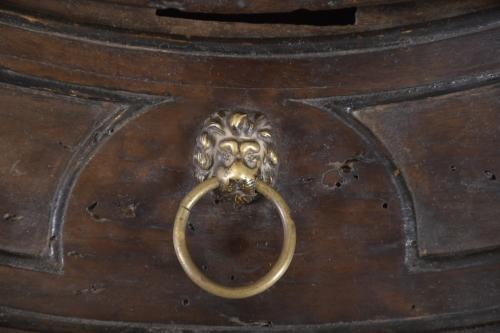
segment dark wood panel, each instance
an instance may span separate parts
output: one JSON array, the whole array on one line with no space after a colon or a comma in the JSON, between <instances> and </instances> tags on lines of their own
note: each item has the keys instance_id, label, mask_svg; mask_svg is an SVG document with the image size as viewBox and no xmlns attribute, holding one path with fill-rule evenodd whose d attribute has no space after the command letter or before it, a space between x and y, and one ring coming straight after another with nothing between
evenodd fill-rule
<instances>
[{"instance_id":1,"label":"dark wood panel","mask_svg":"<svg viewBox=\"0 0 500 333\"><path fill-rule=\"evenodd\" d=\"M69 135L69 147L77 147L67 165L68 175L50 174L61 185L55 201L47 188L39 194L59 210L54 230L62 268L58 275L0 266L0 326L56 332L247 331L402 332L487 331L499 322L500 277L497 251L482 251L497 245L499 231L494 223L496 189L496 151L499 66L499 17L496 9L487 12L376 33L272 41L169 38L66 23L53 19L0 10L0 65L17 71L0 70L0 80L10 82L12 93L9 112L34 129L30 147L46 146L53 130ZM259 110L267 114L277 129L278 153L282 161L277 188L289 203L297 224L298 240L296 256L284 278L270 290L254 298L225 301L199 290L185 275L175 257L171 240L172 220L179 200L195 184L191 168L194 139L205 116L219 109ZM281 241L280 225L270 204L263 199L239 210L208 197L193 211L188 243L198 265L213 279L232 285L253 281L264 273L277 256ZM110 107L94 110L99 116L114 109L115 114L87 132L86 140L72 138L79 116L85 125L94 114L84 108L102 104ZM36 176L48 182L37 163L58 160L57 150L48 149L30 160ZM473 211L482 229L469 227L459 210ZM416 221L423 214L438 216L444 228L435 229L436 220ZM447 195L453 187L465 190L454 194L464 204L458 205ZM0 166L12 167L9 155L0 153ZM17 138L21 122L4 132ZM430 251L413 256L413 250L423 243ZM290 2L266 2L266 10ZM27 89L38 98L24 98L16 105ZM207 5L192 1L193 9ZM33 197L29 191L18 202ZM35 130L45 121L52 125ZM127 3L144 7L143 2ZM402 148L412 147L413 155Z\"/></svg>"},{"instance_id":2,"label":"dark wood panel","mask_svg":"<svg viewBox=\"0 0 500 333\"><path fill-rule=\"evenodd\" d=\"M133 322L116 322L92 320L81 318L69 318L13 309L0 308L0 322L7 320L11 326L15 325L28 329L42 330L48 332L73 333L114 333L129 332L140 333L181 331L186 333L203 331L218 332L303 332L351 332L362 333L383 332L407 332L416 333L427 332L456 333L460 332L475 333L489 333L498 331L498 321L494 319L494 315L498 313L498 309L492 309L488 312L477 311L466 314L452 314L440 316L428 316L405 320L376 320L365 323L345 323L318 325L296 325L290 326L270 325L270 323L239 323L238 327L181 325L169 324L157 324Z\"/></svg>"},{"instance_id":3,"label":"dark wood panel","mask_svg":"<svg viewBox=\"0 0 500 333\"><path fill-rule=\"evenodd\" d=\"M409 185L416 210L419 251L421 255L453 255L491 249L500 246L500 226L497 221L500 184L497 179L498 170L500 170L498 130L500 119L498 96L498 86L493 86L427 99L392 104L359 110L354 115L380 138L388 148Z\"/></svg>"},{"instance_id":4,"label":"dark wood panel","mask_svg":"<svg viewBox=\"0 0 500 333\"><path fill-rule=\"evenodd\" d=\"M47 255L50 232L50 217L51 205L59 179L73 151L99 118L112 111L114 107L109 104L58 97L41 91L26 89L16 89L14 85L0 85L0 130L2 134L0 140L0 184L2 191L0 198L0 250L8 252L32 256L42 256Z\"/></svg>"},{"instance_id":5,"label":"dark wood panel","mask_svg":"<svg viewBox=\"0 0 500 333\"><path fill-rule=\"evenodd\" d=\"M68 22L75 22L88 26L99 25L104 28L117 29L164 35L178 39L208 38L229 39L241 38L266 39L329 36L358 32L378 30L455 17L499 6L497 0L428 0L385 5L375 5L346 10L335 10L315 12L307 12L301 16L293 12L286 14L267 13L264 17L251 12L246 15L230 14L207 17L192 8L188 3L183 5L178 2L172 2L165 4L164 8L183 8L178 11L158 11L148 6L132 6L93 0L85 0L66 2L55 0L38 1L34 0L5 0L0 4L0 8L7 8L37 17L47 17ZM331 5L327 0L317 3L331 9L339 2ZM214 8L214 2L208 2L212 11ZM253 20L258 23L248 23L247 20ZM279 19L280 23L269 23ZM282 5L282 0L276 3Z\"/></svg>"},{"instance_id":6,"label":"dark wood panel","mask_svg":"<svg viewBox=\"0 0 500 333\"><path fill-rule=\"evenodd\" d=\"M388 46L380 36L356 41L365 40L363 49L356 49L357 43L351 44L325 44L307 43L294 45L296 50L312 47L320 54L307 53L270 56L275 52L283 51L268 45L250 45L254 48L253 55L239 55L231 52L247 52L249 44L218 44L227 50L227 56L210 54L210 47L203 52L191 48L199 44L193 43L183 46L184 51L168 49L159 50L159 45L170 47L166 40L139 38L128 35L100 32L51 23L49 27L35 19L35 23L17 17L14 25L10 20L0 26L0 64L20 72L49 77L67 82L140 92L149 92L160 95L168 91L172 92L210 87L241 89L249 88L287 90L292 94L311 97L353 94L430 84L437 81L497 73L499 65L498 49L498 28L432 43L428 41L443 38L444 30L426 31L425 43L401 48L410 41L417 42L415 38ZM482 19L477 30L499 23L497 16L489 21ZM349 52L341 51L346 47L355 48ZM54 28L61 33L50 33ZM421 34L416 30L410 33ZM456 57L458 51L462 56Z\"/></svg>"},{"instance_id":7,"label":"dark wood panel","mask_svg":"<svg viewBox=\"0 0 500 333\"><path fill-rule=\"evenodd\" d=\"M300 106L279 107L272 96L253 96L246 99L252 108L263 109L279 128L281 159L291 160L297 146L303 144L303 156L294 163L284 164L280 171L279 189L290 202L301 235L294 264L282 284L263 296L239 302L220 303L218 299L199 291L184 275L176 261L171 244L171 226L178 201L195 182L191 174L191 152L196 130L206 114L219 108L233 108L242 102L240 93L221 99L181 99L185 102L152 111L131 123L102 149L82 174L70 204L64 234L65 249L83 255L66 257L65 277L79 276L92 284L105 288L93 297L85 297L89 309L98 309L105 318L110 303L119 294L124 307L120 310L115 307L112 311L124 319L162 321L169 319L179 323L216 324L234 324L233 317L245 322L271 321L275 323L321 322L332 315L332 311L299 310L304 303L316 299L325 301L334 294L345 299L337 315L353 316L345 302L355 302L355 290L344 285L342 293L327 289L335 286L325 269L338 270L339 278L348 283L347 271L358 270L348 263L358 250L346 244L354 236L348 225L360 224L355 229L375 227L397 245L400 226L388 222L397 216L398 201L387 187L391 181L383 175L385 170L376 162L360 161L354 166L360 180L345 181L340 192L331 178L340 177L334 163L353 159L367 150L356 134L320 111ZM213 208L213 201L207 200L196 208L192 222L196 231L191 234L190 245L197 262L207 268L207 274L224 283L239 284L253 280L265 272L278 253L281 235L279 222L267 201L261 201L238 212L228 205ZM128 197L137 203L136 218L126 218L113 206L121 197ZM143 273L149 277L142 296L135 290L129 294L124 291L143 279ZM378 248L375 233L366 233L366 246ZM292 306L290 290L303 294L306 299ZM364 210L371 212L378 222L373 226L371 219L356 221ZM99 215L99 220L85 211L93 202L98 202L95 212ZM284 313L268 316L279 300ZM367 252L363 265L376 265ZM401 252L395 247L392 256L401 260ZM320 130L326 141L314 141ZM382 208L385 199L391 202L390 210ZM390 233L382 224L395 226ZM95 276L107 276L104 281L94 280ZM113 272L107 270L110 261L114 263ZM366 193L366 187L374 189L371 195ZM127 250L128 244L141 250ZM301 121L303 115L309 119L308 124ZM68 312L67 304L58 311ZM152 310L159 306L165 310L161 312ZM141 304L144 298L148 298L148 305ZM379 250L386 253L386 244ZM75 303L80 311L87 311ZM190 303L183 306L184 298Z\"/></svg>"},{"instance_id":8,"label":"dark wood panel","mask_svg":"<svg viewBox=\"0 0 500 333\"><path fill-rule=\"evenodd\" d=\"M445 271L438 273L409 273L405 266L405 242L399 195L393 184L393 175L376 153L377 148L333 114L303 104L286 102L274 93L238 92L227 90L222 100L216 94L212 97L178 96L177 103L156 107L113 134L82 173L73 193L64 227L65 273L55 278L51 275L0 268L3 284L0 289L4 302L13 307L45 313L46 300L51 299L51 315L130 322L142 321L193 325L288 325L354 322L364 326L374 318L390 320L392 324L418 317L450 313L465 313L496 306L498 298L498 274L494 266ZM198 125L207 114L217 108L234 108L242 106L265 111L279 128L280 152L287 163L281 168L278 188L291 205L300 236L295 259L287 275L270 291L252 299L224 302L201 291L187 279L176 261L171 244L171 224L176 203L195 182L190 174L191 148ZM207 274L220 281L236 284L251 280L263 273L276 256L280 240L279 222L269 213L270 205L263 200L238 212L230 206L217 206L208 200L198 206L193 216L194 232L190 232L190 246L198 264L207 266ZM248 227L248 218L261 218ZM136 204L134 214L130 214L129 203ZM30 293L29 305L23 295ZM345 162L353 169L342 168ZM89 214L89 207L98 202Z\"/></svg>"}]
</instances>

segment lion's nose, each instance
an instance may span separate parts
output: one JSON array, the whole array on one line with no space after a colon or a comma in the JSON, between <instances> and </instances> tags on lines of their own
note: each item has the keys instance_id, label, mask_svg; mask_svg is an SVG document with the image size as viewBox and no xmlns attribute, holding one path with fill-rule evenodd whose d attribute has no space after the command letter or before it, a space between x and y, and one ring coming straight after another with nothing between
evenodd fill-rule
<instances>
[{"instance_id":1,"label":"lion's nose","mask_svg":"<svg viewBox=\"0 0 500 333\"><path fill-rule=\"evenodd\" d=\"M229 172L231 180L240 181L247 181L253 179L255 179L256 175L254 171L246 166L241 159L238 159L230 168L230 172Z\"/></svg>"},{"instance_id":2,"label":"lion's nose","mask_svg":"<svg viewBox=\"0 0 500 333\"><path fill-rule=\"evenodd\" d=\"M252 169L247 167L242 160L236 160L230 167L226 168L223 167L218 169L217 176L223 183L235 182L238 183L242 182L243 183L254 183L257 176L258 170L256 169Z\"/></svg>"}]
</instances>

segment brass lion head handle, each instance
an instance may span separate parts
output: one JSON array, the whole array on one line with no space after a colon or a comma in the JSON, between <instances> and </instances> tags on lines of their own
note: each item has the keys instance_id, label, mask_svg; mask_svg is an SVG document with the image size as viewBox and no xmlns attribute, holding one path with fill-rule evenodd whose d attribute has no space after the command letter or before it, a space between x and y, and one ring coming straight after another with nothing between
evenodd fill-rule
<instances>
[{"instance_id":1,"label":"brass lion head handle","mask_svg":"<svg viewBox=\"0 0 500 333\"><path fill-rule=\"evenodd\" d=\"M276 180L278 161L271 126L264 114L223 111L211 115L205 122L200 134L197 138L194 155L195 175L200 184L193 189L181 201L174 225L173 240L177 257L188 276L201 288L217 296L228 298L245 298L261 293L278 281L287 269L293 257L296 242L295 225L290 216L289 208L279 193L272 188ZM277 261L268 273L253 284L239 287L229 287L223 286L209 279L196 267L188 252L185 236L185 231L190 211L201 197L212 190L221 198L233 200L237 205L247 204L256 199L259 193L274 203L278 210L283 224L284 236L282 251Z\"/></svg>"},{"instance_id":2,"label":"brass lion head handle","mask_svg":"<svg viewBox=\"0 0 500 333\"><path fill-rule=\"evenodd\" d=\"M266 117L260 113L248 113L221 111L211 115L205 122L201 132L196 141L194 160L196 178L201 182L213 177L219 178L221 185L218 191L219 196L233 198L237 204L244 204L253 201L257 194L255 190L256 179L260 180L271 186L275 184L278 159L275 151L271 126Z\"/></svg>"}]
</instances>

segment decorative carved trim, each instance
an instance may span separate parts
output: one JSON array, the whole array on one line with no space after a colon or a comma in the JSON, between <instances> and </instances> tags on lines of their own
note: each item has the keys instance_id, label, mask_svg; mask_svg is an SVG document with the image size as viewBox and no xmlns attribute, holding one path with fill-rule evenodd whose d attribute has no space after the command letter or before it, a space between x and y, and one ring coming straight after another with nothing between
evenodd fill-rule
<instances>
[{"instance_id":1,"label":"decorative carved trim","mask_svg":"<svg viewBox=\"0 0 500 333\"><path fill-rule=\"evenodd\" d=\"M113 135L130 120L145 112L153 107L163 103L173 102L173 98L169 96L157 96L102 89L59 82L20 74L0 68L0 83L14 85L27 89L39 89L46 93L60 94L72 98L91 100L116 102L118 107L116 111L101 119L97 124L84 138L74 151L60 177L52 202L49 220L50 240L46 254L41 256L29 256L0 250L0 264L18 268L55 273L62 273L64 263L62 234L66 209L71 192L82 170L97 150L107 139Z\"/></svg>"},{"instance_id":2,"label":"decorative carved trim","mask_svg":"<svg viewBox=\"0 0 500 333\"><path fill-rule=\"evenodd\" d=\"M306 104L320 109L330 113L343 122L361 136L372 148L385 165L388 173L396 187L400 201L401 211L403 218L403 229L405 237L405 263L408 269L413 272L438 271L493 263L500 261L500 247L492 249L490 248L463 256L452 256L439 258L433 257L421 257L418 252L417 233L417 224L412 196L404 178L395 164L390 153L380 140L365 126L352 115L355 110L370 106L424 98L432 96L439 96L458 91L462 91L488 85L498 84L500 80L500 73L490 73L476 76L459 78L452 81L437 82L427 85L390 91L379 92L363 95L340 96L312 99L301 99L292 101Z\"/></svg>"},{"instance_id":3,"label":"decorative carved trim","mask_svg":"<svg viewBox=\"0 0 500 333\"><path fill-rule=\"evenodd\" d=\"M350 331L354 330L360 333L369 333L377 331L387 331L405 333L431 333L448 332L454 329L466 332L482 327L495 328L500 327L500 307L493 307L467 312L457 312L420 316L412 318L396 318L360 321L304 325L271 325L266 322L258 323L250 323L246 326L217 326L141 323L137 322L107 321L52 315L0 306L0 326L22 329L31 329L36 331L74 333L85 331L90 332L120 333L125 332L143 333L196 332L271 332L275 333L286 332L326 332L330 333Z\"/></svg>"}]
</instances>

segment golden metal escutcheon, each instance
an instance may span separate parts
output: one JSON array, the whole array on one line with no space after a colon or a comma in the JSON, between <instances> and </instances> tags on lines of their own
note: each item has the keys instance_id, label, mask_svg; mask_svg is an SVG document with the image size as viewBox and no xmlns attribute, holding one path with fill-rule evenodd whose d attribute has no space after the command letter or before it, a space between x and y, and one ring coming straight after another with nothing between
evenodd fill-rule
<instances>
[{"instance_id":1,"label":"golden metal escutcheon","mask_svg":"<svg viewBox=\"0 0 500 333\"><path fill-rule=\"evenodd\" d=\"M290 211L282 196L271 187L275 183L278 163L278 158L274 148L274 143L271 126L263 114L221 111L213 114L209 117L196 141L195 153L193 157L196 177L201 183L188 193L181 202L175 220L173 232L173 241L176 255L184 270L194 283L209 293L226 298L246 298L262 292L269 288L281 278L289 266L294 254L296 239L295 225L290 215ZM188 251L185 233L190 211L199 199L212 190L222 199L231 200L237 205L247 204L256 199L260 194L274 203L278 210L283 224L284 238L281 254L269 272L253 284L237 287L229 287L221 285L209 279L195 265Z\"/></svg>"}]
</instances>

